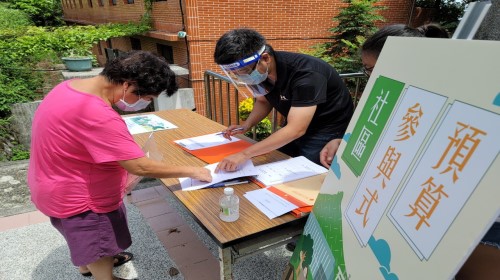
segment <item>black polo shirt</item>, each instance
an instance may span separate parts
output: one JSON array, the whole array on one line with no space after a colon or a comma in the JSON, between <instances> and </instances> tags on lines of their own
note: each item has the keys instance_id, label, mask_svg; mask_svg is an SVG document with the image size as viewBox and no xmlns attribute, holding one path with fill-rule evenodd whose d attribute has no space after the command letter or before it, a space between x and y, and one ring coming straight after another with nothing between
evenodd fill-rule
<instances>
[{"instance_id":1,"label":"black polo shirt","mask_svg":"<svg viewBox=\"0 0 500 280\"><path fill-rule=\"evenodd\" d=\"M347 88L334 68L329 64L318 58L303 54L277 51L274 56L276 63L277 78L274 87L267 82L263 82L270 92L265 96L272 106L285 117L287 116L291 107L304 107L317 105L317 109L307 130L306 134L321 132L332 133L344 133L353 114L353 103L351 97Z\"/></svg>"}]
</instances>

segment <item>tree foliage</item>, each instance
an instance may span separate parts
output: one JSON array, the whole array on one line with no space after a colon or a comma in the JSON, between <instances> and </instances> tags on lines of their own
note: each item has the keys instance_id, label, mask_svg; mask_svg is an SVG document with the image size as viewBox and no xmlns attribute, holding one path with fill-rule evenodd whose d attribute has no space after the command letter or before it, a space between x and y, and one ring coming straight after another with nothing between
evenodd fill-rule
<instances>
[{"instance_id":1,"label":"tree foliage","mask_svg":"<svg viewBox=\"0 0 500 280\"><path fill-rule=\"evenodd\" d=\"M475 0L463 0L459 1L453 0L417 0L414 6L426 8L431 8L435 10L435 12L429 20L433 22L437 22L447 30L452 35L458 24L460 19L463 15L467 4Z\"/></svg>"},{"instance_id":2,"label":"tree foliage","mask_svg":"<svg viewBox=\"0 0 500 280\"><path fill-rule=\"evenodd\" d=\"M13 9L17 9L22 11L26 13L31 19L33 23L37 26L52 26L63 25L61 1L57 0L9 0L10 6Z\"/></svg>"},{"instance_id":3,"label":"tree foliage","mask_svg":"<svg viewBox=\"0 0 500 280\"><path fill-rule=\"evenodd\" d=\"M320 58L332 65L339 72L345 73L350 72L357 72L361 68L361 64L359 56L359 48L365 40L365 38L376 30L375 22L385 20L377 12L385 7L380 6L375 6L376 0L343 0L347 5L332 20L338 24L329 30L332 34L331 41L313 46L311 50L304 52Z\"/></svg>"}]
</instances>

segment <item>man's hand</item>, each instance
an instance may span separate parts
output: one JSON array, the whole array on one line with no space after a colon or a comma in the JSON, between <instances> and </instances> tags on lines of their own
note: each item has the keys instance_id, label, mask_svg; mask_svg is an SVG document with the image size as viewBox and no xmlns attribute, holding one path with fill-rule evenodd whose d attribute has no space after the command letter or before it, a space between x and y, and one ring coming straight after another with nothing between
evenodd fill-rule
<instances>
[{"instance_id":1,"label":"man's hand","mask_svg":"<svg viewBox=\"0 0 500 280\"><path fill-rule=\"evenodd\" d=\"M327 168L329 168L336 153L340 144L342 139L333 139L324 146L320 153L320 160L321 164Z\"/></svg>"},{"instance_id":2,"label":"man's hand","mask_svg":"<svg viewBox=\"0 0 500 280\"><path fill-rule=\"evenodd\" d=\"M230 172L238 170L239 166L247 160L249 159L244 154L240 152L240 153L233 154L228 156L221 161L217 166L214 173L218 173L220 171L230 171Z\"/></svg>"},{"instance_id":3,"label":"man's hand","mask_svg":"<svg viewBox=\"0 0 500 280\"><path fill-rule=\"evenodd\" d=\"M227 139L232 141L231 136L233 136L238 134L242 134L244 133L248 130L245 126L241 125L230 125L226 130L222 132L222 136Z\"/></svg>"}]
</instances>

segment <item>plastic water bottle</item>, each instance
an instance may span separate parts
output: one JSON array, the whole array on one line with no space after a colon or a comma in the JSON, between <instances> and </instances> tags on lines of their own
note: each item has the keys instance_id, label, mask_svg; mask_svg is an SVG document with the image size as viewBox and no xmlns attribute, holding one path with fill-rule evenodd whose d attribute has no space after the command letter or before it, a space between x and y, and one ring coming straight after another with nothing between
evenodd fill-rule
<instances>
[{"instance_id":1,"label":"plastic water bottle","mask_svg":"<svg viewBox=\"0 0 500 280\"><path fill-rule=\"evenodd\" d=\"M239 217L239 198L238 196L234 194L234 189L229 187L224 189L224 195L220 198L219 202L220 208L220 214L219 212L220 219L226 222L231 222L236 221Z\"/></svg>"}]
</instances>

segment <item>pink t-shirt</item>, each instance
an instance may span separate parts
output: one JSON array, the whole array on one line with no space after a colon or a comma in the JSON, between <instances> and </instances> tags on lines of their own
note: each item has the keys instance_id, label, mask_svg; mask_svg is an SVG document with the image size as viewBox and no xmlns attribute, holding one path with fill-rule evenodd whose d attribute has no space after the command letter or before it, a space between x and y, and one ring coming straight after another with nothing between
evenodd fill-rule
<instances>
[{"instance_id":1,"label":"pink t-shirt","mask_svg":"<svg viewBox=\"0 0 500 280\"><path fill-rule=\"evenodd\" d=\"M31 152L28 173L28 183L31 193L31 199L41 212L51 217L64 218L76 215L91 210L97 213L106 213L117 209L122 202L127 174L126 170L121 167L117 161L133 159L143 157L144 153L131 136L122 117L100 98L94 95L74 90L69 85L70 81L65 81L55 87L44 99L39 106L35 114L32 127Z\"/></svg>"}]
</instances>

